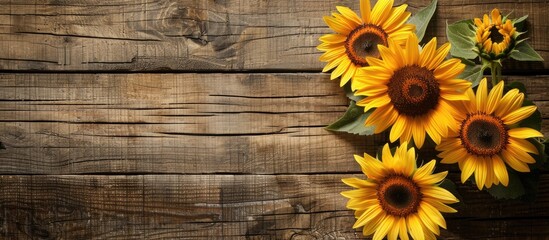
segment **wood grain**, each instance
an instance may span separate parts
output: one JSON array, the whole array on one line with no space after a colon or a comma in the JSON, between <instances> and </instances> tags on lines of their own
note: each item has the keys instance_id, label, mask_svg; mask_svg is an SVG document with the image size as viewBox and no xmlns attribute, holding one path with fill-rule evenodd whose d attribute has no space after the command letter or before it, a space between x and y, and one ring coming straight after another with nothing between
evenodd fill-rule
<instances>
[{"instance_id":1,"label":"wood grain","mask_svg":"<svg viewBox=\"0 0 549 240\"><path fill-rule=\"evenodd\" d=\"M239 0L210 1L206 0L142 0L138 1L118 0L105 1L93 0L66 1L58 0L18 1L0 0L0 46L0 70L64 71L226 71L320 71L324 65L317 60L321 53L315 48L319 43L318 38L323 34L331 32L322 20L322 16L328 15L335 10L335 5L344 5L358 11L360 1L350 0L271 1ZM446 42L445 31L446 23L481 16L496 7L516 18L528 14L529 42L545 59L549 59L549 23L546 18L547 4L546 0L510 1L440 0L436 14L430 25L426 37L438 36L440 42ZM518 74L529 73L547 74L548 62L522 63L513 62L506 71ZM396 4L407 3L411 12L416 12L431 0L397 0Z\"/></svg>"},{"instance_id":2,"label":"wood grain","mask_svg":"<svg viewBox=\"0 0 549 240\"><path fill-rule=\"evenodd\" d=\"M343 114L349 102L335 81L329 81L328 74L72 74L0 74L0 140L7 148L0 151L0 173L9 174L147 173L238 173L271 174L357 172L351 155L366 152L374 154L377 148L387 142L384 135L364 137L330 132L323 128ZM510 77L525 83L532 99L543 113L543 133L548 134L549 110L546 101L549 97L547 87L548 76Z\"/></svg>"},{"instance_id":3,"label":"wood grain","mask_svg":"<svg viewBox=\"0 0 549 240\"><path fill-rule=\"evenodd\" d=\"M0 236L9 239L155 239L172 238L205 239L361 239L361 233L352 229L354 218L352 212L345 208L346 199L338 193L349 188L339 180L352 175L336 174L312 175L144 175L122 176L0 176L0 227ZM541 239L549 234L549 214L549 191L541 188L538 199L535 203L494 201L486 192L480 192L468 184L458 189L466 201L454 206L460 212L445 215L449 229L442 231L441 239L522 239L526 236ZM549 176L543 175L541 186L549 185Z\"/></svg>"}]
</instances>

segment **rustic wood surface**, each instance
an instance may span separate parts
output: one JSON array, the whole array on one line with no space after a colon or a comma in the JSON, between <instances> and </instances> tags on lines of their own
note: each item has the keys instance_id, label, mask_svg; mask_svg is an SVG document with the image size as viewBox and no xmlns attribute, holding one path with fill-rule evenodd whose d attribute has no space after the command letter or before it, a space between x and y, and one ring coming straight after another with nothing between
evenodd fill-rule
<instances>
[{"instance_id":1,"label":"rustic wood surface","mask_svg":"<svg viewBox=\"0 0 549 240\"><path fill-rule=\"evenodd\" d=\"M319 72L323 65L319 60L318 37L330 31L321 20L341 4L358 10L358 0L269 1L265 0L72 0L0 0L0 239L342 239L363 239L361 232L352 229L353 213L345 208L346 199L338 193L349 188L339 179L361 174L352 154L373 153L387 141L384 135L364 137L326 131L324 127L342 115L349 104L338 84ZM549 172L541 172L538 196L534 202L500 201L468 184L457 185L463 201L454 207L460 212L446 215L448 230L442 230L441 239L549 239ZM446 23L483 14L496 7L517 17L528 14L529 42L545 59L549 59L549 24L547 20L548 2L544 0L516 1L441 0L426 37L438 37L443 43ZM504 69L508 81L520 81L526 85L529 95L543 113L542 133L549 134L549 62L539 63L511 63ZM413 13L431 0L396 0L396 4L407 3ZM439 165L437 171L448 170L450 180L460 183L457 166ZM419 152L421 158L430 159L435 153L427 150Z\"/></svg>"},{"instance_id":2,"label":"rustic wood surface","mask_svg":"<svg viewBox=\"0 0 549 240\"><path fill-rule=\"evenodd\" d=\"M83 70L106 71L111 70L152 71L178 70L187 71L240 71L244 70L319 71L323 65L318 60L320 54L316 47L319 43L318 38L323 34L331 32L323 21L322 16L331 14L336 5L344 5L358 10L359 0L315 0L305 1L283 0L276 1L254 0L224 0L218 1L196 0L83 0L73 1L51 0L16 1L12 0L0 0L0 42L0 69L11 70ZM444 43L446 22L450 23L467 18L480 17L495 7L517 18L524 15L530 15L528 23L530 43L545 59L549 59L549 25L546 0L515 1L439 0L438 9L427 34L427 39L436 35ZM516 72L534 71L539 72L549 68L549 63L513 63L510 68ZM395 0L396 4L408 3L410 11L414 12L428 4L431 0Z\"/></svg>"}]
</instances>

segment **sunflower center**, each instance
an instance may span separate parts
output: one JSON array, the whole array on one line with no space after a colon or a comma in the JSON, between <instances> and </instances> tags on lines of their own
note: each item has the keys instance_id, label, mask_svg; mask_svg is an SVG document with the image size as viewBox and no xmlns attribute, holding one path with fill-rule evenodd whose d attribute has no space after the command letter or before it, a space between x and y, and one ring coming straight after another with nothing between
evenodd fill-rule
<instances>
[{"instance_id":1,"label":"sunflower center","mask_svg":"<svg viewBox=\"0 0 549 240\"><path fill-rule=\"evenodd\" d=\"M416 212L422 196L418 186L409 178L401 175L391 175L383 180L378 186L377 196L381 206L385 212L394 216L398 216L403 217Z\"/></svg>"},{"instance_id":2,"label":"sunflower center","mask_svg":"<svg viewBox=\"0 0 549 240\"><path fill-rule=\"evenodd\" d=\"M412 116L422 115L435 108L438 102L440 91L439 85L434 76L433 72L423 67L413 65L403 67L395 71L388 84L388 94L395 108L399 113Z\"/></svg>"},{"instance_id":3,"label":"sunflower center","mask_svg":"<svg viewBox=\"0 0 549 240\"><path fill-rule=\"evenodd\" d=\"M469 153L479 156L492 156L500 153L507 145L509 136L508 133L508 128L499 117L482 113L475 113L473 114L469 114L466 119L462 122L460 132L460 137L463 145Z\"/></svg>"},{"instance_id":4,"label":"sunflower center","mask_svg":"<svg viewBox=\"0 0 549 240\"><path fill-rule=\"evenodd\" d=\"M383 29L376 25L370 24L363 24L351 31L345 43L346 53L349 58L355 65L360 66L367 66L368 64L364 57L372 57L379 58L380 56L377 46L379 44L386 46L388 45L388 40L387 42L388 35Z\"/></svg>"},{"instance_id":5,"label":"sunflower center","mask_svg":"<svg viewBox=\"0 0 549 240\"><path fill-rule=\"evenodd\" d=\"M503 41L504 40L504 36L500 33L496 26L492 26L489 31L490 31L490 33L489 38L491 39L493 43L499 43Z\"/></svg>"}]
</instances>

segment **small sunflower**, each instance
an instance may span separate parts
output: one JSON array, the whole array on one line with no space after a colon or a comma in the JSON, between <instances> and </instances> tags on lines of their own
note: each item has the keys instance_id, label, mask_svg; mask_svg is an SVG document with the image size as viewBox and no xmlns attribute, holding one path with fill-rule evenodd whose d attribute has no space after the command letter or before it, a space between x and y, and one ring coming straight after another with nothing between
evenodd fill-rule
<instances>
[{"instance_id":1,"label":"small sunflower","mask_svg":"<svg viewBox=\"0 0 549 240\"><path fill-rule=\"evenodd\" d=\"M523 106L524 94L513 88L502 97L504 84L502 80L487 95L487 84L484 78L480 83L475 97L472 91L467 91L471 99L458 111L462 112L455 116L460 124L459 131L453 132L435 148L441 152L438 156L442 158L441 163L458 163L461 170L461 179L464 183L474 172L476 185L480 189L501 183L505 186L508 186L509 179L505 164L520 172L529 172L530 170L527 164L536 162L529 153L538 154L537 148L526 139L536 137L543 137L542 133L534 129L517 126L519 122L527 118L536 111L536 106Z\"/></svg>"},{"instance_id":2,"label":"small sunflower","mask_svg":"<svg viewBox=\"0 0 549 240\"><path fill-rule=\"evenodd\" d=\"M508 55L514 46L515 40L518 35L512 21L501 16L499 10L496 8L491 11L491 19L486 13L482 20L479 18L475 18L474 21L476 28L476 44L482 57L491 60L502 58Z\"/></svg>"},{"instance_id":3,"label":"small sunflower","mask_svg":"<svg viewBox=\"0 0 549 240\"><path fill-rule=\"evenodd\" d=\"M356 104L365 107L365 111L376 108L366 120L364 125L375 125L375 133L380 133L392 125L389 141L393 142L400 138L400 142L409 141L413 137L416 147L421 148L425 139L425 131L438 145L442 137L446 137L449 129L457 130L457 125L452 115L455 111L454 101L469 99L465 93L470 86L471 82L455 78L464 70L464 64L458 59L444 60L450 49L450 44L446 43L438 49L436 49L437 42L435 37L425 46L420 54L417 37L412 34L407 40L405 47L398 45L389 38L389 47L378 45L381 59L367 57L368 67L361 68L357 73L352 83L352 89L356 90L355 95L368 96Z\"/></svg>"},{"instance_id":4,"label":"small sunflower","mask_svg":"<svg viewBox=\"0 0 549 240\"><path fill-rule=\"evenodd\" d=\"M372 239L382 239L387 235L388 239L409 239L409 233L413 239L436 239L435 234L440 235L440 227L446 228L446 223L441 212L453 213L457 210L445 205L458 202L455 196L437 185L446 177L447 172L433 174L436 160L433 160L421 167L417 168L414 148L408 149L406 142L397 148L393 157L387 143L383 148L381 161L365 154L363 158L357 155L355 157L367 179L351 178L341 179L344 183L356 189L340 193L349 199L347 207L355 211L356 221L353 228L363 227L364 236L374 234Z\"/></svg>"},{"instance_id":5,"label":"small sunflower","mask_svg":"<svg viewBox=\"0 0 549 240\"><path fill-rule=\"evenodd\" d=\"M371 9L369 0L361 0L360 5L361 17L347 7L339 6L336 7L339 13L333 13L332 16L325 16L324 20L330 28L336 32L335 34L326 34L320 38L321 44L316 48L325 53L320 57L320 61L328 62L322 72L326 72L334 68L336 69L331 73L331 80L341 77L340 86L344 85L352 78L359 67L368 66L365 57L380 57L379 53L376 45L381 44L387 46L389 38L393 38L397 43L404 43L409 33L415 32L415 26L411 24L406 24L407 19L410 17L411 13L406 11L407 4L392 8L394 0L381 0L377 2L373 9Z\"/></svg>"}]
</instances>

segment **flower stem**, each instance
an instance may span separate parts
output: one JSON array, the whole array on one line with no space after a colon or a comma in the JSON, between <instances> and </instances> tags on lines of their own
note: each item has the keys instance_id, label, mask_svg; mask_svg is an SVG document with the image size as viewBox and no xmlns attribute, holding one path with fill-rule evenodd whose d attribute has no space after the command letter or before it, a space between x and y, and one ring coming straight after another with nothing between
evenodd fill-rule
<instances>
[{"instance_id":1,"label":"flower stem","mask_svg":"<svg viewBox=\"0 0 549 240\"><path fill-rule=\"evenodd\" d=\"M501 66L500 64L496 62L492 62L490 68L491 72L491 76L492 86L498 85L497 84L501 79L501 70L502 72Z\"/></svg>"}]
</instances>

